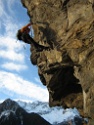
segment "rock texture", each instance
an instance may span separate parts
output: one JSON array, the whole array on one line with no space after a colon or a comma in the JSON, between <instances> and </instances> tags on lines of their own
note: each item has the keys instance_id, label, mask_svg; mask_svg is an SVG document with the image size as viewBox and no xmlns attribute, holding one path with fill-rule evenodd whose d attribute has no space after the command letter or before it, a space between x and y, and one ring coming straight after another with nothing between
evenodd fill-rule
<instances>
[{"instance_id":1,"label":"rock texture","mask_svg":"<svg viewBox=\"0 0 94 125\"><path fill-rule=\"evenodd\" d=\"M32 44L31 49L31 61L33 64L38 66L38 72L43 85L46 85L49 92L49 104L50 106L61 105L64 107L77 107L80 112L84 111L84 115L85 115L91 118L89 125L94 125L94 57L94 4L94 0L21 0L22 4L27 8L28 14L30 16L30 20L35 24L33 24L34 34L34 39L40 44L45 45L43 46L49 45L49 49L47 50L43 50L39 52Z\"/></svg>"}]
</instances>

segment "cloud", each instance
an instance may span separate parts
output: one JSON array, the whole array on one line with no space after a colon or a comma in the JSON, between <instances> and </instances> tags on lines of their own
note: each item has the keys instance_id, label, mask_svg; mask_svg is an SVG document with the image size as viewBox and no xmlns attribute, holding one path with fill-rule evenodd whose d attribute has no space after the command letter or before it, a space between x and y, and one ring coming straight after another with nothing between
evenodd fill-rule
<instances>
[{"instance_id":1,"label":"cloud","mask_svg":"<svg viewBox=\"0 0 94 125\"><path fill-rule=\"evenodd\" d=\"M23 50L23 47L22 42L17 41L16 37L16 33L18 29L19 26L21 25L19 21L19 23L16 23L17 21L15 17L14 18L15 14L12 7L14 6L12 5L16 5L17 1L15 3L15 0L3 0L5 1L0 1L0 6L1 4L0 11L1 9L0 14L0 33L1 31L0 36L0 58L3 59L2 62L3 63L2 66L4 68L9 69L9 68L9 66L11 71L12 70L17 70L15 71L23 70L27 69L25 58L26 55L25 54ZM6 63L4 62L6 60L11 61L10 63ZM11 65L15 67L11 67L10 66ZM18 65L18 69L17 67Z\"/></svg>"},{"instance_id":2,"label":"cloud","mask_svg":"<svg viewBox=\"0 0 94 125\"><path fill-rule=\"evenodd\" d=\"M0 52L0 57L8 59L12 61L23 62L25 57L24 56L22 53L17 53L11 50L6 51L2 50Z\"/></svg>"},{"instance_id":3,"label":"cloud","mask_svg":"<svg viewBox=\"0 0 94 125\"><path fill-rule=\"evenodd\" d=\"M11 63L16 63L14 65L18 64L17 63L17 62L20 63L25 64L25 53L23 51L23 46L20 42L16 42L14 38L6 37L8 36L4 37L2 36L0 40L0 58L4 59L8 60L7 59L11 61ZM5 63L4 64L5 66Z\"/></svg>"},{"instance_id":4,"label":"cloud","mask_svg":"<svg viewBox=\"0 0 94 125\"><path fill-rule=\"evenodd\" d=\"M3 12L4 9L2 1L0 1L0 7L1 5L0 10L0 18L2 16L4 11Z\"/></svg>"},{"instance_id":5,"label":"cloud","mask_svg":"<svg viewBox=\"0 0 94 125\"><path fill-rule=\"evenodd\" d=\"M13 38L13 37L16 38L16 35L15 35L18 29L18 26L20 25L15 24L15 21L12 21L9 19L5 21L4 24L5 30L5 34L3 35L9 36ZM14 22L14 23L13 24L13 22Z\"/></svg>"},{"instance_id":6,"label":"cloud","mask_svg":"<svg viewBox=\"0 0 94 125\"><path fill-rule=\"evenodd\" d=\"M22 42L16 41L18 40L11 37L13 36L9 37L11 36L0 36L0 49L3 49L1 48L5 49L9 50L8 49L16 51L16 52L24 50L23 49Z\"/></svg>"},{"instance_id":7,"label":"cloud","mask_svg":"<svg viewBox=\"0 0 94 125\"><path fill-rule=\"evenodd\" d=\"M5 18L1 18L1 20L3 20L4 21L4 19L7 19L8 20L8 19L11 19L11 21L15 19L13 19L16 16L14 15L13 8L12 7L13 5L16 5L18 3L19 5L20 1L15 1L15 0L2 0L0 1L0 5L1 5L0 8L1 11L0 11L0 16ZM5 21L7 21L5 20Z\"/></svg>"},{"instance_id":8,"label":"cloud","mask_svg":"<svg viewBox=\"0 0 94 125\"><path fill-rule=\"evenodd\" d=\"M1 12L0 10L0 18L1 16L0 21L3 26L6 22L8 26L8 22L12 22L13 18L12 16L14 14L11 13L12 11L10 13L9 9L8 5L9 1L5 0L4 1L0 1L0 6L1 4L0 8ZM8 9L6 9L7 7ZM11 14L12 14L12 15L11 15Z\"/></svg>"},{"instance_id":9,"label":"cloud","mask_svg":"<svg viewBox=\"0 0 94 125\"><path fill-rule=\"evenodd\" d=\"M22 20L23 22L18 21L16 16L16 14L20 12L17 12L15 14L15 10L17 11L17 9L16 5L15 0L0 0L0 36L0 59L1 63L2 63L0 68L3 68L3 70L7 70L16 71L26 70L28 67L26 63L28 63L28 61L26 55L26 51L23 51L23 47L22 42L16 42L16 33L20 26L25 22L23 18ZM45 101L49 100L47 99L48 97L47 90L36 85L32 82L30 82L24 79L18 75L14 73L14 74L4 71L3 71L0 69L0 93L5 93L5 95L13 96L17 95L17 97L25 97L26 99L28 98L32 98L38 100ZM15 5L15 9L14 11L13 8L14 4ZM20 11L20 7L19 5L19 9Z\"/></svg>"},{"instance_id":10,"label":"cloud","mask_svg":"<svg viewBox=\"0 0 94 125\"><path fill-rule=\"evenodd\" d=\"M19 71L28 69L28 67L27 66L23 64L19 64L8 62L9 63L5 63L1 65L1 67L7 69L11 71L12 70L18 71L19 73Z\"/></svg>"},{"instance_id":11,"label":"cloud","mask_svg":"<svg viewBox=\"0 0 94 125\"><path fill-rule=\"evenodd\" d=\"M25 54L23 50L23 46L20 42L16 42L15 39L8 36L4 37L2 36L0 40L0 58L3 59L3 64L0 66L5 69L11 70L15 71L14 70L19 72L19 71L28 69L28 67L25 62L25 58L26 58ZM11 62L8 62L9 61Z\"/></svg>"},{"instance_id":12,"label":"cloud","mask_svg":"<svg viewBox=\"0 0 94 125\"><path fill-rule=\"evenodd\" d=\"M20 78L17 74L7 73L9 72L0 71L0 91L5 90L11 91L11 95L12 93L13 92L19 95L19 96L21 95L27 97L35 99L33 100L48 101L48 93L46 89L42 88L40 88L42 87L35 84L32 82L30 82L26 80L21 77Z\"/></svg>"}]
</instances>

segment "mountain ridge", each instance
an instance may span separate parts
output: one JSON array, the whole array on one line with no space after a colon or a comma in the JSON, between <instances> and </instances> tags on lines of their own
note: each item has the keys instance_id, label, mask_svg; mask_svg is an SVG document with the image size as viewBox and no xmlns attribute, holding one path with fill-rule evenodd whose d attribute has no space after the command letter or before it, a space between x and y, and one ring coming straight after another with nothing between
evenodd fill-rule
<instances>
[{"instance_id":1,"label":"mountain ridge","mask_svg":"<svg viewBox=\"0 0 94 125\"><path fill-rule=\"evenodd\" d=\"M40 125L38 124L45 125L52 125L45 120L39 115L38 114L33 112L34 113L27 113L23 108L19 106L19 104L14 101L10 100L12 99L8 99L4 101L4 102L0 104L0 125L7 125L5 124L10 125L20 125L18 124L23 125L29 125L27 124L32 125Z\"/></svg>"},{"instance_id":2,"label":"mountain ridge","mask_svg":"<svg viewBox=\"0 0 94 125\"><path fill-rule=\"evenodd\" d=\"M72 112L72 110L68 111L67 110L62 111L62 108L58 107L52 108L48 107L47 103L42 102L38 102L28 103L19 101L21 102L16 102L10 99L6 99L5 101L0 104L0 125L20 125L18 124L23 125L40 125L38 124L45 125L69 125L68 123L70 120L71 124L73 124L80 125L77 123L81 123L82 124L83 119L81 118L77 112L77 110L74 111L74 115L70 112ZM29 110L29 111L28 113L26 109L27 106ZM64 117L64 113L65 115L66 113L67 117ZM69 112L70 114L69 117L67 113L68 113ZM45 116L47 117L42 117ZM44 106L44 110L43 108ZM42 111L43 110L45 111ZM59 113L60 112L62 113ZM48 121L50 122L47 122Z\"/></svg>"}]
</instances>

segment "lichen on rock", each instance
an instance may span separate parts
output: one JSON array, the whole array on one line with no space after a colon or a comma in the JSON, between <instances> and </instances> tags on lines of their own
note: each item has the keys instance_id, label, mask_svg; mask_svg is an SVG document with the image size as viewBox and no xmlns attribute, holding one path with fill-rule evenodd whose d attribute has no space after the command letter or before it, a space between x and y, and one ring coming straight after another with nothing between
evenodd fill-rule
<instances>
[{"instance_id":1,"label":"lichen on rock","mask_svg":"<svg viewBox=\"0 0 94 125\"><path fill-rule=\"evenodd\" d=\"M31 48L32 53L31 56L31 62L33 62L33 64L38 66L38 71L40 78L40 79L44 85L46 85L49 92L49 104L50 106L61 105L65 107L77 107L80 112L84 111L85 114L89 117L94 120L94 65L94 12L94 0L21 0L21 1L25 7L26 7L31 20L33 22L34 36L35 41L36 41L45 46L49 46L49 49L40 51L40 52L36 50Z\"/></svg>"}]
</instances>

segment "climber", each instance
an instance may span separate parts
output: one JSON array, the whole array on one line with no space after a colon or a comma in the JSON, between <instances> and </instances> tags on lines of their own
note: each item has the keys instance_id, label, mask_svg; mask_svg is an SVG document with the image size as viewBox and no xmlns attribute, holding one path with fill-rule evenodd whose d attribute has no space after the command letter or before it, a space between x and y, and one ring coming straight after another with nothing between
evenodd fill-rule
<instances>
[{"instance_id":1,"label":"climber","mask_svg":"<svg viewBox=\"0 0 94 125\"><path fill-rule=\"evenodd\" d=\"M42 45L40 45L35 41L34 40L29 34L30 30L29 26L30 26L34 23L30 23L26 25L25 26L18 30L17 34L17 38L18 40L22 40L24 42L28 44L32 44L37 48L41 50L46 49L47 49L49 48Z\"/></svg>"}]
</instances>

